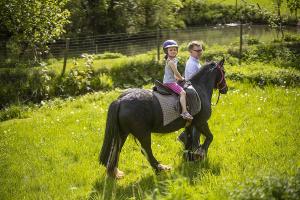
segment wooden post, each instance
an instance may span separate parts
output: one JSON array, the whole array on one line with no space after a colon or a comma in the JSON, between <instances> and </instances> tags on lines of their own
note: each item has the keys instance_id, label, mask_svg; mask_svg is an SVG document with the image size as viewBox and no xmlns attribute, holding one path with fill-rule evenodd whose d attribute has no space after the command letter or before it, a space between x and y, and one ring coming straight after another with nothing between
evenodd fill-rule
<instances>
[{"instance_id":1,"label":"wooden post","mask_svg":"<svg viewBox=\"0 0 300 200\"><path fill-rule=\"evenodd\" d=\"M243 38L243 25L241 21L240 24L240 42L239 57L239 65L241 65L242 53Z\"/></svg>"},{"instance_id":2,"label":"wooden post","mask_svg":"<svg viewBox=\"0 0 300 200\"><path fill-rule=\"evenodd\" d=\"M61 78L64 74L66 69L67 58L68 56L69 46L70 38L66 38L66 44L64 53L64 57L63 70L62 68Z\"/></svg>"},{"instance_id":3,"label":"wooden post","mask_svg":"<svg viewBox=\"0 0 300 200\"><path fill-rule=\"evenodd\" d=\"M160 29L161 28L157 27L157 33L156 38L157 42L156 40L157 44L157 62L161 61L160 60Z\"/></svg>"}]
</instances>

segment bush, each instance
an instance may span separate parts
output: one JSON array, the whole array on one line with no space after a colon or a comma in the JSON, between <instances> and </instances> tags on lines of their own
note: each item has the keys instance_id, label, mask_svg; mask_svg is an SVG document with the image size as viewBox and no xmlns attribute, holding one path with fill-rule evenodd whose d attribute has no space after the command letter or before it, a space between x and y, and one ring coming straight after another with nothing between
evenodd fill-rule
<instances>
[{"instance_id":1,"label":"bush","mask_svg":"<svg viewBox=\"0 0 300 200\"><path fill-rule=\"evenodd\" d=\"M299 71L289 68L290 69L285 69L266 64L260 63L256 63L252 64L248 64L247 66L233 66L227 69L226 77L232 80L241 81L249 81L260 86L268 85L269 84L273 84L283 86L300 86L300 75Z\"/></svg>"},{"instance_id":2,"label":"bush","mask_svg":"<svg viewBox=\"0 0 300 200\"><path fill-rule=\"evenodd\" d=\"M246 41L247 44L250 45L255 45L260 44L260 41L256 38L248 38Z\"/></svg>"},{"instance_id":3,"label":"bush","mask_svg":"<svg viewBox=\"0 0 300 200\"><path fill-rule=\"evenodd\" d=\"M14 105L10 105L12 106L6 108L2 110L0 110L0 121L3 121L15 118L17 118L19 119L27 117L26 112L26 107L22 107Z\"/></svg>"},{"instance_id":4,"label":"bush","mask_svg":"<svg viewBox=\"0 0 300 200\"><path fill-rule=\"evenodd\" d=\"M268 199L285 199L294 200L299 199L300 193L300 174L299 171L296 175L289 177L291 176L277 175L278 176L272 175L263 177L258 179L248 180L246 182L238 184L237 188L229 193L230 199Z\"/></svg>"},{"instance_id":5,"label":"bush","mask_svg":"<svg viewBox=\"0 0 300 200\"><path fill-rule=\"evenodd\" d=\"M0 78L1 99L0 100L1 108L12 103L16 102L23 103L29 101L38 102L43 99L49 98L54 95L53 87L53 83L52 79L56 76L55 72L46 68L29 68L25 69L19 68L13 69L1 69Z\"/></svg>"},{"instance_id":6,"label":"bush","mask_svg":"<svg viewBox=\"0 0 300 200\"><path fill-rule=\"evenodd\" d=\"M246 61L251 61L249 62L257 61L276 64L275 65L277 66L292 67L299 69L300 69L300 61L299 52L300 42L295 42L291 43L284 43L264 44L252 46L247 47L243 52L243 60ZM237 52L231 51L233 52L229 52L229 53L234 55L235 57Z\"/></svg>"}]
</instances>

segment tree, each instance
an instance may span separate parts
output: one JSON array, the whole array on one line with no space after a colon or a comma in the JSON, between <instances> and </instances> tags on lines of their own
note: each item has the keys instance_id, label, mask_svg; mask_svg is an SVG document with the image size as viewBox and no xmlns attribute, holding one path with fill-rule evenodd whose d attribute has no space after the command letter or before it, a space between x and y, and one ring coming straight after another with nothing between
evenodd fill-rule
<instances>
[{"instance_id":1,"label":"tree","mask_svg":"<svg viewBox=\"0 0 300 200\"><path fill-rule=\"evenodd\" d=\"M287 6L289 9L291 13L295 13L296 20L297 18L298 20L297 12L299 8L300 10L300 0L287 0Z\"/></svg>"},{"instance_id":2,"label":"tree","mask_svg":"<svg viewBox=\"0 0 300 200\"><path fill-rule=\"evenodd\" d=\"M136 13L138 21L139 26L143 29L156 29L157 27L164 28L172 28L183 27L184 23L182 19L178 17L179 11L183 6L182 2L179 0L137 0L137 8Z\"/></svg>"},{"instance_id":3,"label":"tree","mask_svg":"<svg viewBox=\"0 0 300 200\"><path fill-rule=\"evenodd\" d=\"M65 32L64 27L68 22L69 11L63 8L68 0L2 0L0 3L0 22L10 34L9 43L16 48L19 49L19 55L23 55L28 51L34 52L28 55L33 55L34 62L37 62L41 54L47 50L47 44L58 38Z\"/></svg>"},{"instance_id":4,"label":"tree","mask_svg":"<svg viewBox=\"0 0 300 200\"><path fill-rule=\"evenodd\" d=\"M285 20L282 16L281 13L281 8L283 1L284 0L275 0L275 7L277 10L277 16L275 15L271 15L269 19L269 23L273 28L277 28L281 33L281 37L284 38L283 24Z\"/></svg>"}]
</instances>

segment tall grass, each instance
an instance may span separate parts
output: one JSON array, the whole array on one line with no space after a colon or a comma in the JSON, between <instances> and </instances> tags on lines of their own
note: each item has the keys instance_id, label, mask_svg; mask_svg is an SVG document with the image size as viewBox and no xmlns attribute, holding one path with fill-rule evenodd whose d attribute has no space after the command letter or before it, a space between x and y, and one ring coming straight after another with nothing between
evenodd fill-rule
<instances>
[{"instance_id":1,"label":"tall grass","mask_svg":"<svg viewBox=\"0 0 300 200\"><path fill-rule=\"evenodd\" d=\"M181 160L182 148L176 139L181 130L165 135L154 134L152 145L154 154L162 163L172 165L172 172L155 175L147 161L140 152L140 148L130 136L121 153L119 168L127 174L123 180L115 181L106 177L104 167L98 165L98 155L104 135L106 116L109 103L119 95L120 91L100 92L62 101L58 99L47 102L41 107L36 109L27 111L27 118L10 120L0 123L0 186L0 199L148 199L230 199L234 198L245 199L251 194L254 199L269 198L280 195L291 199L300 192L297 180L300 164L299 116L300 116L299 104L300 88L275 87L271 85L261 88L252 84L229 81L230 90L227 95L221 96L220 103L213 108L213 115L209 122L211 129L215 136L210 148L207 161L188 163ZM281 184L286 187L276 187ZM215 94L212 101L216 101Z\"/></svg>"}]
</instances>

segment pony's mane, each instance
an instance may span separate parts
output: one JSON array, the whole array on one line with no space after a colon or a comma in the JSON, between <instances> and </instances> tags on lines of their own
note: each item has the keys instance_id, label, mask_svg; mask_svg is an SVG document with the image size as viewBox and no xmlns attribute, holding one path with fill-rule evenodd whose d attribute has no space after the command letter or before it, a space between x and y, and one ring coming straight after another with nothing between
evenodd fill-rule
<instances>
[{"instance_id":1,"label":"pony's mane","mask_svg":"<svg viewBox=\"0 0 300 200\"><path fill-rule=\"evenodd\" d=\"M212 69L210 68L216 64L214 62L210 62L208 63L207 63L201 67L201 69L195 74L194 74L190 80L193 81L191 80L197 79L197 80L210 69Z\"/></svg>"}]
</instances>

